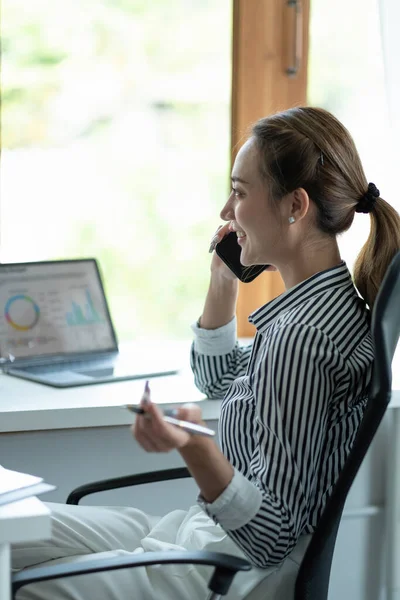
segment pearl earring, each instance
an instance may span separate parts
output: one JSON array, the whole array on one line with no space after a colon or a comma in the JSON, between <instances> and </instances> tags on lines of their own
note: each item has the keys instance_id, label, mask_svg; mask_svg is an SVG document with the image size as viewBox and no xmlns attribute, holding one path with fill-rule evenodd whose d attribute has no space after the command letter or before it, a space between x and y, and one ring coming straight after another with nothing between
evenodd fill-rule
<instances>
[{"instance_id":1,"label":"pearl earring","mask_svg":"<svg viewBox=\"0 0 400 600\"><path fill-rule=\"evenodd\" d=\"M293 224L295 221L295 219L292 215L288 220L290 224Z\"/></svg>"}]
</instances>

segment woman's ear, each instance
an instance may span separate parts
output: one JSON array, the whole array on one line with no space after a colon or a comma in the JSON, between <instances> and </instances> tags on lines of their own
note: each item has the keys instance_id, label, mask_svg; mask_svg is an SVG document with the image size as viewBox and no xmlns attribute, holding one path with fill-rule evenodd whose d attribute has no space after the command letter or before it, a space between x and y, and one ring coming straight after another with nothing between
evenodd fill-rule
<instances>
[{"instance_id":1,"label":"woman's ear","mask_svg":"<svg viewBox=\"0 0 400 600\"><path fill-rule=\"evenodd\" d=\"M289 212L288 217L293 223L293 217L297 222L303 218L307 215L310 205L310 200L307 192L302 188L297 188L289 195L290 199L288 208Z\"/></svg>"}]
</instances>

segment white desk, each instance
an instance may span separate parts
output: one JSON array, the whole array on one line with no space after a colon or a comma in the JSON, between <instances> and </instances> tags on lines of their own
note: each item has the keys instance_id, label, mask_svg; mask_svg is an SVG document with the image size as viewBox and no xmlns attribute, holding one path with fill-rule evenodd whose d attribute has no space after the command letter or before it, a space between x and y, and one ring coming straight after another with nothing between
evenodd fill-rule
<instances>
[{"instance_id":1,"label":"white desk","mask_svg":"<svg viewBox=\"0 0 400 600\"><path fill-rule=\"evenodd\" d=\"M143 380L124 381L62 389L58 389L6 375L0 373L0 433L30 431L102 427L117 425L126 425L132 422L132 414L119 406L129 403L139 403L145 385ZM179 377L170 376L150 379L153 401L165 405L199 401L206 398L193 386L193 378L189 365L189 342L161 342L156 345L142 343L139 348L142 355L140 359L149 366L153 354L161 369L160 357L167 355L170 366L176 365L183 370ZM213 402L207 401L203 404L204 418L218 418L220 407ZM122 350L131 353L133 358L137 357L138 349L134 344L124 344Z\"/></svg>"},{"instance_id":2,"label":"white desk","mask_svg":"<svg viewBox=\"0 0 400 600\"><path fill-rule=\"evenodd\" d=\"M125 404L139 402L143 391L144 380L119 382L62 389L57 389L6 375L0 373L0 433L29 431L67 429L90 427L108 427L114 425L129 425L132 421L132 413L121 407ZM165 405L202 401L203 414L206 419L219 417L219 402L207 400L194 386L191 374L186 373L179 376L171 376L155 378L150 380L153 401Z\"/></svg>"},{"instance_id":3,"label":"white desk","mask_svg":"<svg viewBox=\"0 0 400 600\"><path fill-rule=\"evenodd\" d=\"M0 507L0 600L9 600L11 597L11 589L10 578L11 574L10 547L12 543L33 541L45 539L51 537L51 528L50 511L41 501L34 497L12 503Z\"/></svg>"},{"instance_id":4,"label":"white desk","mask_svg":"<svg viewBox=\"0 0 400 600\"><path fill-rule=\"evenodd\" d=\"M12 468L42 476L61 488L63 480L74 476L74 486L88 481L135 472L181 465L175 454L161 455L145 455L139 452L124 426L132 423L132 415L119 405L139 401L143 386L143 381L131 381L60 390L0 374L0 433L0 455L3 448L2 462ZM390 460L385 497L383 501L388 525L385 546L387 550L387 600L400 600L400 352L400 348L394 361L393 378L393 395L388 415ZM219 416L220 402L206 399L194 388L191 374L187 372L183 376L154 379L151 383L154 401L167 405L191 401L200 401L205 420L215 424ZM68 440L68 451L72 450L73 472L68 472L66 465L72 462L64 447L57 447L57 442L64 433ZM371 482L362 489L378 489L382 468L379 463ZM372 500L368 500L367 504L382 505L379 490ZM176 495L176 488L172 487L171 498L178 505L182 494ZM77 436L81 430L80 447L75 450L76 438L72 439L72 431ZM350 513L361 505L359 495L351 505ZM51 470L53 462L57 463L52 471L44 472L41 466L43 460ZM85 479L79 480L79 469L86 467L89 474L85 473ZM21 441L30 435L30 442L20 450ZM40 438L42 446L39 453L37 443ZM106 434L113 431L113 439ZM19 450L20 455L16 463L16 455ZM133 502L141 495L136 493ZM65 493L59 501L65 501ZM5 454L10 447L9 455Z\"/></svg>"}]
</instances>

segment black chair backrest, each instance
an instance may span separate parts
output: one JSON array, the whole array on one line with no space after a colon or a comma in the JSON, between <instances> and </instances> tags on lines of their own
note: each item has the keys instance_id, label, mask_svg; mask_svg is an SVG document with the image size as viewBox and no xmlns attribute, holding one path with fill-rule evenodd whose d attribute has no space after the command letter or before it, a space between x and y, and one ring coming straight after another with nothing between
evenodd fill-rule
<instances>
[{"instance_id":1,"label":"black chair backrest","mask_svg":"<svg viewBox=\"0 0 400 600\"><path fill-rule=\"evenodd\" d=\"M296 581L295 592L295 600L327 600L328 594L329 580L332 560L337 534L344 505L350 488L384 415L391 398L392 376L392 362L400 334L400 251L393 259L386 273L373 308L372 315L371 329L375 355L369 398L362 421L351 451L312 537L301 564Z\"/></svg>"}]
</instances>

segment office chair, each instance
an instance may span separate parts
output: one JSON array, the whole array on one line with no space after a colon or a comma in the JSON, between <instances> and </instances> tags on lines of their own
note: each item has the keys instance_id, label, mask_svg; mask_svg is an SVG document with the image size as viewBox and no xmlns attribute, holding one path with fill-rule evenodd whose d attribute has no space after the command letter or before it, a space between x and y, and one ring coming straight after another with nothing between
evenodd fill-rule
<instances>
[{"instance_id":1,"label":"office chair","mask_svg":"<svg viewBox=\"0 0 400 600\"><path fill-rule=\"evenodd\" d=\"M347 495L384 415L391 398L392 382L392 361L400 336L400 252L397 252L387 270L376 299L372 313L371 330L375 356L369 397L362 421L350 453L314 532L299 569L295 586L295 600L327 600L331 566L339 524Z\"/></svg>"},{"instance_id":2,"label":"office chair","mask_svg":"<svg viewBox=\"0 0 400 600\"><path fill-rule=\"evenodd\" d=\"M337 534L344 505L351 486L368 449L382 420L391 397L392 376L391 365L400 334L400 251L392 261L385 275L372 312L371 329L375 355L370 394L362 421L351 451L311 539L300 566L295 583L294 600L327 600L331 567ZM209 599L215 599L227 593L236 571L251 569L250 563L233 556L207 552L161 552L143 554L139 556L94 560L80 565L68 564L29 569L13 576L13 593L26 584L44 580L99 571L156 564L178 563L211 564L217 567L209 583ZM67 504L77 504L84 496L102 491L149 483L191 477L189 471L183 467L110 479L83 485L72 491L67 500Z\"/></svg>"}]
</instances>

